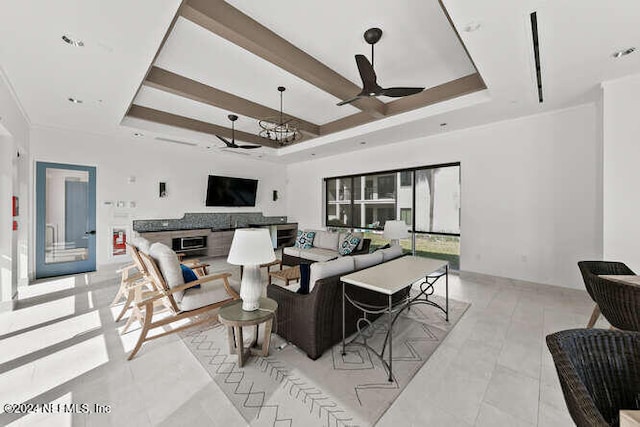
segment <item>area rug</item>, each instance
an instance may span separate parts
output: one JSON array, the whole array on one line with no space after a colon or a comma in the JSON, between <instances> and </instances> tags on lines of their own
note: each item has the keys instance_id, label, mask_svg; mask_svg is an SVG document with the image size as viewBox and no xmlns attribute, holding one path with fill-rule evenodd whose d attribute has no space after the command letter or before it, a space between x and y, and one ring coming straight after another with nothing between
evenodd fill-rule
<instances>
[{"instance_id":1,"label":"area rug","mask_svg":"<svg viewBox=\"0 0 640 427\"><path fill-rule=\"evenodd\" d=\"M415 305L401 315L394 326L393 337L393 372L396 380L388 383L386 370L377 356L365 347L353 344L348 346L346 355L342 356L340 342L314 362L293 345L285 343L276 333L272 337L269 357L251 356L242 368L237 367L237 355L229 355L226 328L218 323L193 331L182 332L182 339L247 422L254 426L372 426L379 420L465 312L469 304L449 299L449 322L445 322L443 313L431 306ZM379 349L386 334L386 320L380 317L373 325L372 335L368 342L374 348Z\"/></svg>"}]
</instances>

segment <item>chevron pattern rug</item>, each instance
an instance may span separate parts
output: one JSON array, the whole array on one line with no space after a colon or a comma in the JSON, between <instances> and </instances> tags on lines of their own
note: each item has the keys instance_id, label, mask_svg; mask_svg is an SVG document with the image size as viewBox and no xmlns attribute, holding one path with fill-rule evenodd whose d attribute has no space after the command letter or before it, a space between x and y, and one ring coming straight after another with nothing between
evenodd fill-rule
<instances>
[{"instance_id":1,"label":"chevron pattern rug","mask_svg":"<svg viewBox=\"0 0 640 427\"><path fill-rule=\"evenodd\" d=\"M373 426L395 400L465 312L469 304L450 299L449 323L444 320L444 314L433 307L422 305L413 306L402 314L393 327L393 371L396 381L388 383L386 371L378 357L365 347L358 345L349 345L345 357L341 353L341 344L336 345L314 362L292 344L287 345L277 334L272 335L269 357L251 356L242 368L237 367L237 356L229 354L225 327L217 322L197 330L182 333L182 339L247 422L251 426ZM381 317L373 325L369 345L379 350L386 333L386 322Z\"/></svg>"}]
</instances>

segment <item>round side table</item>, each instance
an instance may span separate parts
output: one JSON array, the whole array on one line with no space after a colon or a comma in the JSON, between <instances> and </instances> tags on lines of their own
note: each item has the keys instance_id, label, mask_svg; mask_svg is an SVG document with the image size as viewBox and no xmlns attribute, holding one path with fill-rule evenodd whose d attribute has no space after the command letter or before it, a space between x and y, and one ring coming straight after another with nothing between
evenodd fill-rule
<instances>
[{"instance_id":1,"label":"round side table","mask_svg":"<svg viewBox=\"0 0 640 427\"><path fill-rule=\"evenodd\" d=\"M269 352L270 339L273 321L278 305L276 301L268 298L260 298L260 305L258 309L254 311L246 311L242 310L242 299L237 299L226 304L219 309L218 316L219 321L227 327L229 350L231 354L238 354L238 367L242 367L247 357L251 354L267 357ZM255 335L249 346L245 348L244 343L242 326L255 326ZM258 328L261 323L265 323L264 334L264 338L261 349L257 348Z\"/></svg>"}]
</instances>

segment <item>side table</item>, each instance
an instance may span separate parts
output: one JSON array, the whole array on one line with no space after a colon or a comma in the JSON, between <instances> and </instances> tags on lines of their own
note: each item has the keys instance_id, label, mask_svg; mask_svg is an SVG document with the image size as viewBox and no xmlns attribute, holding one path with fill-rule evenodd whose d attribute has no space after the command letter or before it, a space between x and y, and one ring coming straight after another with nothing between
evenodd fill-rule
<instances>
[{"instance_id":1,"label":"side table","mask_svg":"<svg viewBox=\"0 0 640 427\"><path fill-rule=\"evenodd\" d=\"M238 354L238 366L242 367L248 356L252 354L266 357L269 353L269 349L271 333L273 322L278 305L276 301L268 298L260 298L260 305L258 309L254 311L246 311L242 310L242 299L232 301L226 304L219 309L218 316L219 321L227 327L229 347L230 354ZM255 326L255 334L249 346L245 347L242 328L246 326ZM264 337L261 349L257 347L258 331L259 325L265 323L264 332Z\"/></svg>"}]
</instances>

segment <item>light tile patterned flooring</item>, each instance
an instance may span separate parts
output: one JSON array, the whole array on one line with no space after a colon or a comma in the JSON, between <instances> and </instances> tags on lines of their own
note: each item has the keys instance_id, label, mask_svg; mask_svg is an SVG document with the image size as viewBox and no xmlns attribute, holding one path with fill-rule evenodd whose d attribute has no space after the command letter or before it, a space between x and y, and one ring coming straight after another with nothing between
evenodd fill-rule
<instances>
[{"instance_id":1,"label":"light tile patterned flooring","mask_svg":"<svg viewBox=\"0 0 640 427\"><path fill-rule=\"evenodd\" d=\"M242 426L246 423L176 334L147 343L133 361L126 362L126 354L134 345L138 331L134 330L122 337L118 334L124 322L113 322L118 310L109 307L118 283L113 267L97 273L39 281L21 291L16 311L0 313L0 403L36 402L69 404L110 405L110 414L0 414L0 425L111 426L183 425L198 426ZM573 426L566 409L553 364L544 341L545 334L586 325L593 306L586 292L486 276L465 274L451 276L450 297L473 303L466 314L379 422L378 426ZM212 262L214 270L230 270L237 276L238 270L219 259ZM596 326L608 327L602 318Z\"/></svg>"}]
</instances>

